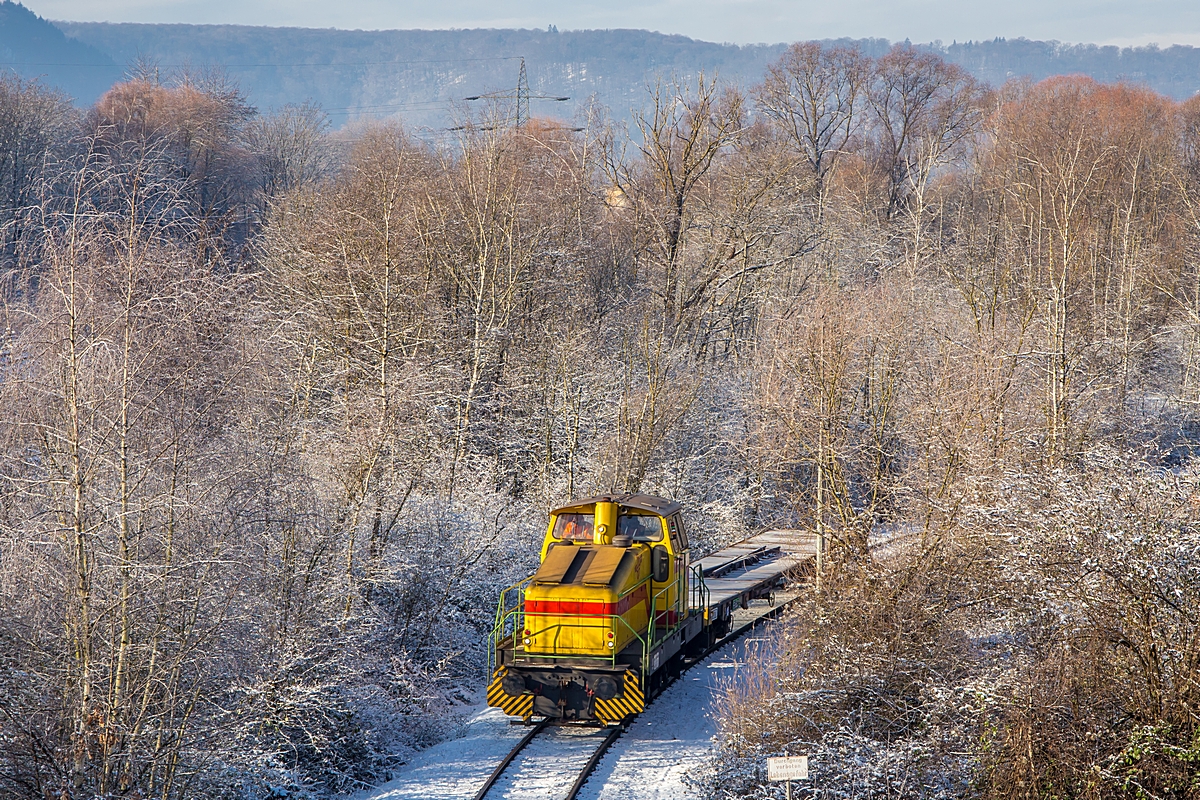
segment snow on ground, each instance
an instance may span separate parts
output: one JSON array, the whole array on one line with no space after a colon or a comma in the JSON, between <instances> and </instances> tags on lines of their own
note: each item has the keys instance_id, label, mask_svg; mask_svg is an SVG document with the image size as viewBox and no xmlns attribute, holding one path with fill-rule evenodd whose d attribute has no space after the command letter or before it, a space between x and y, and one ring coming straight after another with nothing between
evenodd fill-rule
<instances>
[{"instance_id":1,"label":"snow on ground","mask_svg":"<svg viewBox=\"0 0 1200 800\"><path fill-rule=\"evenodd\" d=\"M746 646L754 647L762 634L756 630L687 671L643 712L610 750L580 793L581 800L672 800L696 797L695 791L684 782L684 775L700 768L711 754L716 727L713 717L714 705L722 683L731 679L743 662Z\"/></svg>"},{"instance_id":2,"label":"snow on ground","mask_svg":"<svg viewBox=\"0 0 1200 800\"><path fill-rule=\"evenodd\" d=\"M527 730L524 726L510 724L510 718L498 709L485 707L465 725L462 735L424 750L402 768L400 774L388 783L359 795L359 800L455 800L472 797L494 769Z\"/></svg>"},{"instance_id":3,"label":"snow on ground","mask_svg":"<svg viewBox=\"0 0 1200 800\"><path fill-rule=\"evenodd\" d=\"M585 800L660 800L697 797L683 779L688 772L700 768L711 751L716 730L712 712L722 683L731 679L742 665L747 647L756 647L764 635L761 627L688 670L644 711L608 752L579 795ZM460 736L423 751L389 783L359 795L358 800L458 800L471 797L528 728L514 724L498 709L483 709L468 722ZM488 795L513 800L555 800L564 796L572 781L604 734L599 728L564 726L549 729L532 741Z\"/></svg>"}]
</instances>

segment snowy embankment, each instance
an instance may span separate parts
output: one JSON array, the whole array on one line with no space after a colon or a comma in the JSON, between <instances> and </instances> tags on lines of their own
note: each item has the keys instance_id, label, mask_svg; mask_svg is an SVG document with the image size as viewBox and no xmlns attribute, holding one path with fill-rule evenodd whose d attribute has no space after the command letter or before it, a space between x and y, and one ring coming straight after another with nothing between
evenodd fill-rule
<instances>
[{"instance_id":1,"label":"snowy embankment","mask_svg":"<svg viewBox=\"0 0 1200 800\"><path fill-rule=\"evenodd\" d=\"M688 671L648 707L613 746L580 794L582 800L669 800L699 796L684 777L705 766L711 754L716 727L713 718L714 705L722 686L741 668L744 650L762 635L761 629L725 647Z\"/></svg>"},{"instance_id":2,"label":"snowy embankment","mask_svg":"<svg viewBox=\"0 0 1200 800\"><path fill-rule=\"evenodd\" d=\"M357 800L454 800L472 797L494 768L526 731L523 727L511 725L510 718L498 709L483 707L462 730L461 735L420 752L388 783L358 795Z\"/></svg>"},{"instance_id":3,"label":"snowy embankment","mask_svg":"<svg viewBox=\"0 0 1200 800\"><path fill-rule=\"evenodd\" d=\"M747 644L761 637L761 632L755 632L716 653L689 670L646 709L612 747L579 795L587 800L660 800L698 796L685 779L686 774L703 766L712 749L715 727L711 714L721 686L739 669ZM465 727L461 736L423 751L390 782L360 796L358 800L445 800L471 798L494 768L527 729L513 724L498 709L483 709ZM580 728L554 729L538 737L511 767L489 796L508 798L544 798L556 800L564 794L559 766L553 780L539 780L537 764L553 763L550 752L560 753L579 769L591 751L581 754L593 738L599 744L598 729Z\"/></svg>"}]
</instances>

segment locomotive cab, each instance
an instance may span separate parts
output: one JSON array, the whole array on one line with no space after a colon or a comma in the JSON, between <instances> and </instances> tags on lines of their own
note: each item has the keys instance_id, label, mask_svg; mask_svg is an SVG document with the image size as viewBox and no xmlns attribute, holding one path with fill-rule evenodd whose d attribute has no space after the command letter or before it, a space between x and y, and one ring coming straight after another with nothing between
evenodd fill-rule
<instances>
[{"instance_id":1,"label":"locomotive cab","mask_svg":"<svg viewBox=\"0 0 1200 800\"><path fill-rule=\"evenodd\" d=\"M542 548L542 563L525 592L525 624L521 641L527 654L609 657L647 634L651 617L657 625L671 624L677 619L679 598L687 592L680 579L687 562L678 534L673 537L668 519L650 510L601 498L553 511Z\"/></svg>"}]
</instances>

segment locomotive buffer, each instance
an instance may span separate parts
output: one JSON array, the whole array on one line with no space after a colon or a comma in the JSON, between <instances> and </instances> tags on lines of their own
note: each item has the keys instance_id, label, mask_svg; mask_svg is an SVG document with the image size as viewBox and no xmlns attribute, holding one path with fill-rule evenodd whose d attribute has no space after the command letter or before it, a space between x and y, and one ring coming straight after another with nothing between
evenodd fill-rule
<instances>
[{"instance_id":1,"label":"locomotive buffer","mask_svg":"<svg viewBox=\"0 0 1200 800\"><path fill-rule=\"evenodd\" d=\"M766 597L815 559L816 537L800 531L768 530L693 563L679 502L641 494L594 497L578 500L551 512L537 573L501 592L490 643L488 704L527 721L533 716L615 724L640 711L664 683L683 668L685 658L694 657L729 633L734 609L748 607L751 600Z\"/></svg>"}]
</instances>

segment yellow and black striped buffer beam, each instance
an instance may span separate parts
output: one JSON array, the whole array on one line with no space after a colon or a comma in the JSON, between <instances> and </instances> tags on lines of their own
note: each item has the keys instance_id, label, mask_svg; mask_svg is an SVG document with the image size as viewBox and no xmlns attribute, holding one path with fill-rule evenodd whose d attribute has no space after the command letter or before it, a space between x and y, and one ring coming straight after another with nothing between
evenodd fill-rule
<instances>
[{"instance_id":1,"label":"yellow and black striped buffer beam","mask_svg":"<svg viewBox=\"0 0 1200 800\"><path fill-rule=\"evenodd\" d=\"M508 672L507 668L502 666L496 670L487 691L487 701L489 706L499 708L509 715L525 718L531 718L534 698L533 694L527 691L519 695L514 696L507 693L502 686L503 680Z\"/></svg>"},{"instance_id":2,"label":"yellow and black striped buffer beam","mask_svg":"<svg viewBox=\"0 0 1200 800\"><path fill-rule=\"evenodd\" d=\"M645 707L645 700L638 675L634 670L627 670L624 676L623 695L606 701L595 697L593 711L594 717L607 725L612 725L620 722L630 716L641 712Z\"/></svg>"}]
</instances>

